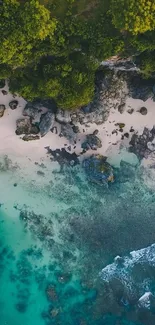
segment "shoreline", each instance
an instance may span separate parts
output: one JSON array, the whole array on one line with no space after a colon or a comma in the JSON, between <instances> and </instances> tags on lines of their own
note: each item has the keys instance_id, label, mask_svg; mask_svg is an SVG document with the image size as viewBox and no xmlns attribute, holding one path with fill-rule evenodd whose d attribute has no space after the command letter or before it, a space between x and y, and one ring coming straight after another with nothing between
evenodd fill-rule
<instances>
[{"instance_id":1,"label":"shoreline","mask_svg":"<svg viewBox=\"0 0 155 325\"><path fill-rule=\"evenodd\" d=\"M0 118L0 155L7 155L16 159L23 158L27 160L33 160L34 162L37 160L46 160L46 152L45 148L49 146L53 150L64 148L66 151L80 155L82 150L81 145L84 141L87 135L92 134L95 130L99 131L97 135L102 142L102 147L97 149L96 151L90 149L82 155L85 157L95 154L100 154L104 156L108 156L111 162L115 164L114 155L119 165L120 161L119 157L120 153L120 149L125 151L129 146L129 142L133 133L141 135L145 127L151 130L155 124L154 112L155 110L155 102L149 98L145 103L141 100L135 99L128 97L126 103L124 112L121 115L116 109L112 108L108 118L103 124L99 125L92 123L85 125L77 123L80 131L76 136L76 145L69 142L69 140L56 134L49 132L43 137L38 140L28 141L23 141L20 136L15 135L16 126L16 122L18 119L23 117L22 112L27 102L23 98L9 94L3 95L1 91L0 98L0 104L4 104L6 108L4 116ZM9 109L9 102L14 99L19 102L18 107L14 110ZM144 104L147 109L147 115L142 115L138 111ZM135 110L132 115L127 112L130 108ZM119 129L118 124L123 124L124 124L123 130ZM130 159L129 154L125 153L124 158ZM57 122L54 124L60 129L61 125ZM6 85L4 89L8 91L8 87ZM121 138L125 133L127 137L123 136L123 141ZM131 133L131 128L134 130Z\"/></svg>"}]
</instances>

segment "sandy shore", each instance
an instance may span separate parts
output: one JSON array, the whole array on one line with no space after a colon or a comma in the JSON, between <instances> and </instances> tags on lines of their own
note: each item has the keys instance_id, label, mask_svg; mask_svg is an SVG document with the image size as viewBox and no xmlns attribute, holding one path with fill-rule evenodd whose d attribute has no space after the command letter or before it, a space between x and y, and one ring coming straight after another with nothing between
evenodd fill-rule
<instances>
[{"instance_id":1,"label":"sandy shore","mask_svg":"<svg viewBox=\"0 0 155 325\"><path fill-rule=\"evenodd\" d=\"M133 133L130 132L131 128L140 135L143 131L144 127L151 128L155 125L155 103L150 99L145 102L141 100L135 100L129 97L126 102L125 110L123 114L120 114L117 110L113 109L111 111L108 119L103 125L89 124L87 127L79 124L80 132L77 136L77 140L76 149L72 144L71 148L71 152L76 152L78 155L81 151L81 145L87 134L91 134L94 130L98 129L98 136L102 141L102 148L98 149L97 153L108 156L109 162L118 165L123 154L123 159L133 162L136 161L135 156L136 155L130 154L126 151L131 137ZM4 115L0 120L0 156L6 155L15 161L19 161L25 165L31 161L32 163L37 162L49 161L45 147L49 146L53 150L61 148L66 144L65 148L70 145L69 141L65 138L51 132L39 140L36 140L27 142L22 140L21 137L15 134L16 126L16 120L22 117L22 111L27 102L22 98L17 96L14 98L9 92L6 96L0 91L0 104L3 104L7 107ZM117 123L124 123L125 125L123 133L129 133L129 138L125 137L122 141L122 132L113 133L114 130L118 129ZM9 102L14 99L18 100L19 104L16 110L12 110L9 107ZM147 109L147 115L140 114L139 109L144 105ZM94 153L94 151L89 150L83 157ZM132 108L134 111L131 115L127 111ZM6 85L4 89L8 91L8 87ZM60 129L60 125L58 125L58 130ZM119 154L121 149L121 155Z\"/></svg>"}]
</instances>

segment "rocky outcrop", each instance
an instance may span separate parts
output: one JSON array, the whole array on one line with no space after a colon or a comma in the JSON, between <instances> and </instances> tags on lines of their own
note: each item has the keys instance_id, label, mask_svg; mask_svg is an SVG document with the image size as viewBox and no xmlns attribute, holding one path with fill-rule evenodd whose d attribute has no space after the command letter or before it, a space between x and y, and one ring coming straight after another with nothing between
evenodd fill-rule
<instances>
[{"instance_id":1,"label":"rocky outcrop","mask_svg":"<svg viewBox=\"0 0 155 325\"><path fill-rule=\"evenodd\" d=\"M100 124L104 123L107 119L109 115L111 108L122 110L125 104L126 99L128 92L127 83L123 72L121 73L112 70L108 69L101 71L97 73L96 82L96 87L95 94L93 102L79 110L71 114L71 118L73 123L78 122L82 124L93 123Z\"/></svg>"},{"instance_id":2,"label":"rocky outcrop","mask_svg":"<svg viewBox=\"0 0 155 325\"><path fill-rule=\"evenodd\" d=\"M86 136L86 140L82 143L81 147L85 150L90 150L88 149L96 150L97 150L97 149L102 147L102 141L94 134L90 134Z\"/></svg>"},{"instance_id":3,"label":"rocky outcrop","mask_svg":"<svg viewBox=\"0 0 155 325\"><path fill-rule=\"evenodd\" d=\"M18 101L17 100L13 100L9 103L9 107L13 110L15 110L16 109L18 105Z\"/></svg>"},{"instance_id":4,"label":"rocky outcrop","mask_svg":"<svg viewBox=\"0 0 155 325\"><path fill-rule=\"evenodd\" d=\"M39 130L37 126L32 124L31 125L31 120L28 118L21 118L16 121L16 134L19 135L26 134L24 135L34 134L35 134L35 135L39 133Z\"/></svg>"},{"instance_id":5,"label":"rocky outcrop","mask_svg":"<svg viewBox=\"0 0 155 325\"><path fill-rule=\"evenodd\" d=\"M40 121L39 125L40 133L42 137L46 135L50 130L53 126L55 121L55 114L54 116L53 112L48 111L48 112L42 115Z\"/></svg>"},{"instance_id":6,"label":"rocky outcrop","mask_svg":"<svg viewBox=\"0 0 155 325\"><path fill-rule=\"evenodd\" d=\"M26 118L20 118L22 119L18 119L16 122L16 133L17 135L28 134L30 133L31 123L30 124L30 119Z\"/></svg>"},{"instance_id":7,"label":"rocky outcrop","mask_svg":"<svg viewBox=\"0 0 155 325\"><path fill-rule=\"evenodd\" d=\"M63 110L59 109L58 110L56 114L56 120L57 122L67 124L71 122L70 112L68 111Z\"/></svg>"},{"instance_id":8,"label":"rocky outcrop","mask_svg":"<svg viewBox=\"0 0 155 325\"><path fill-rule=\"evenodd\" d=\"M40 136L39 135L35 135L29 134L31 135L24 135L22 139L25 141L29 141L38 140L40 139Z\"/></svg>"},{"instance_id":9,"label":"rocky outcrop","mask_svg":"<svg viewBox=\"0 0 155 325\"><path fill-rule=\"evenodd\" d=\"M23 115L31 118L37 122L39 122L42 114L44 114L48 112L49 111L54 113L56 112L56 108L53 102L49 100L35 100L31 102L29 102L27 103L23 111Z\"/></svg>"},{"instance_id":10,"label":"rocky outcrop","mask_svg":"<svg viewBox=\"0 0 155 325\"><path fill-rule=\"evenodd\" d=\"M4 113L6 108L5 105L1 104L0 107L0 118L3 117Z\"/></svg>"},{"instance_id":11,"label":"rocky outcrop","mask_svg":"<svg viewBox=\"0 0 155 325\"><path fill-rule=\"evenodd\" d=\"M78 125L74 125L73 123L72 128L74 133L80 133L80 129Z\"/></svg>"},{"instance_id":12,"label":"rocky outcrop","mask_svg":"<svg viewBox=\"0 0 155 325\"><path fill-rule=\"evenodd\" d=\"M131 139L130 144L129 151L134 153L135 154L136 154L139 159L148 158L148 157L152 151L155 151L155 127L151 130L147 129L149 128L144 128L142 135L134 134L133 135Z\"/></svg>"},{"instance_id":13,"label":"rocky outcrop","mask_svg":"<svg viewBox=\"0 0 155 325\"><path fill-rule=\"evenodd\" d=\"M40 119L41 113L42 111L39 105L36 105L36 104L32 102L28 102L25 107L23 111L23 116L27 116L34 120L39 121Z\"/></svg>"},{"instance_id":14,"label":"rocky outcrop","mask_svg":"<svg viewBox=\"0 0 155 325\"><path fill-rule=\"evenodd\" d=\"M67 124L63 125L62 123L61 127L61 131L60 136L64 136L71 144L74 144L76 140L76 136L75 132L74 132L72 127L71 124Z\"/></svg>"},{"instance_id":15,"label":"rocky outcrop","mask_svg":"<svg viewBox=\"0 0 155 325\"><path fill-rule=\"evenodd\" d=\"M83 161L83 167L89 179L93 182L97 183L101 185L106 183L112 182L114 181L114 177L113 170L110 164L106 162L106 158L100 155L96 155L95 157L94 155L88 158Z\"/></svg>"},{"instance_id":16,"label":"rocky outcrop","mask_svg":"<svg viewBox=\"0 0 155 325\"><path fill-rule=\"evenodd\" d=\"M149 99L150 98L154 97L153 88L154 84L154 80L150 79L149 80L143 79L140 73L135 73L137 72L131 73L131 71L129 75L127 78L128 86L129 90L129 94L132 98L137 99L139 99L145 101Z\"/></svg>"}]
</instances>

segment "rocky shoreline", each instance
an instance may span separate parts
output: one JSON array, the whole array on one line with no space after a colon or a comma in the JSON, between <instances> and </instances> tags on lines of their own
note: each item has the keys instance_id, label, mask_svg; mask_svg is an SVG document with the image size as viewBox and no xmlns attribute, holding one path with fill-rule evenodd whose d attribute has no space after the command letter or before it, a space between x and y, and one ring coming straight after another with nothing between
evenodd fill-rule
<instances>
[{"instance_id":1,"label":"rocky shoreline","mask_svg":"<svg viewBox=\"0 0 155 325\"><path fill-rule=\"evenodd\" d=\"M30 102L24 101L23 106L19 105L18 96L13 96L6 106L4 103L4 98L6 99L9 93L9 90L5 81L1 81L0 110L0 127L7 115L14 114L18 111L18 117L15 121L16 127L14 131L18 139L23 140L21 146L30 141L33 143L39 140L41 145L46 149L52 160L57 161L61 166L66 162L73 166L90 157L95 157L99 155L107 157L117 154L117 157L123 147L127 152L136 155L140 161L155 152L155 133L154 129L155 121L154 115L155 105L155 80L143 80L138 70L131 62L123 61L119 61L112 64L112 62L104 63L96 75L96 88L93 102L88 105L73 112L58 109L52 100L37 100Z\"/></svg>"}]
</instances>

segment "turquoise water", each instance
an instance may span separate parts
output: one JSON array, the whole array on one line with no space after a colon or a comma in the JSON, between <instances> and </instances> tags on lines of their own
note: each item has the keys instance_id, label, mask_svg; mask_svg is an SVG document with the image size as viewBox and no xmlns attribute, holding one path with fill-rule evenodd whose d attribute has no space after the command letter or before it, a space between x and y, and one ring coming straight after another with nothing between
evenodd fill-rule
<instances>
[{"instance_id":1,"label":"turquoise water","mask_svg":"<svg viewBox=\"0 0 155 325\"><path fill-rule=\"evenodd\" d=\"M123 285L120 279L111 273L111 264L116 255L128 256L131 251L147 247L155 242L155 196L154 191L147 188L140 175L139 169L127 165L123 169L115 170L116 181L109 188L90 183L86 178L80 166L71 169L67 168L60 172L58 171L50 172L51 179L40 178L38 184L18 176L18 170L2 170L0 174L1 183L6 184L4 190L1 185L0 233L0 325L42 325L59 324L68 325L72 324L83 325L137 325L142 324L151 325L155 324L154 314L137 312L136 302L147 290L155 294L155 265L151 263L151 271L147 267L149 260L147 252L145 256L145 262L142 269L132 268L130 276L128 263L124 273L128 275L127 281L123 280ZM123 302L123 298L128 300L127 307ZM134 288L138 278L138 285L135 293ZM13 186L16 180L18 186ZM111 274L111 278L107 277Z\"/></svg>"}]
</instances>

